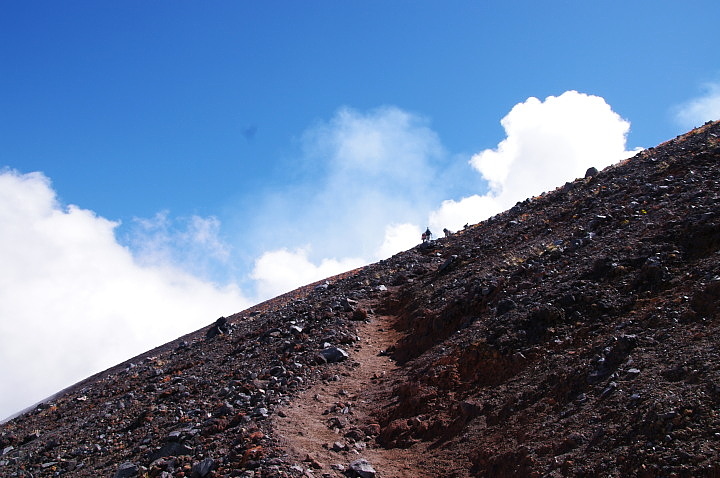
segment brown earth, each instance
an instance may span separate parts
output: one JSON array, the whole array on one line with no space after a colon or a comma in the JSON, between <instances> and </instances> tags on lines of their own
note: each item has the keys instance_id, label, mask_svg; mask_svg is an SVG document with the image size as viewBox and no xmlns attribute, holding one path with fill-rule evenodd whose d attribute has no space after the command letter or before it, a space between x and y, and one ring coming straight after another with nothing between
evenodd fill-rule
<instances>
[{"instance_id":1,"label":"brown earth","mask_svg":"<svg viewBox=\"0 0 720 478\"><path fill-rule=\"evenodd\" d=\"M393 317L379 316L369 322L361 323L358 328L359 341L354 345L351 364L338 375L330 371L323 377L321 382L300 394L297 400L281 411L283 416L276 420L275 431L295 460L313 464L316 469L326 470L329 465L339 463L333 476L343 476L337 469L344 470L344 464L357 458L364 457L378 469L385 470L382 476L390 478L406 478L438 475L424 470L417 465L423 461L423 453L413 449L385 449L366 442L367 427L378 427L373 416L374 407L378 398L376 388L379 384L398 379L398 366L383 352L393 345L401 337L393 328ZM333 447L338 441L343 445L334 452ZM347 435L356 438L346 444Z\"/></svg>"},{"instance_id":2,"label":"brown earth","mask_svg":"<svg viewBox=\"0 0 720 478\"><path fill-rule=\"evenodd\" d=\"M85 380L0 427L0 476L142 476L183 477L358 476L349 465L362 457L375 469L364 476L393 477L627 476L670 477L720 476L720 359L718 355L720 301L720 122L706 125L591 176L573 181L449 237L423 244L378 263L297 290L230 317L221 334L211 325Z\"/></svg>"}]
</instances>

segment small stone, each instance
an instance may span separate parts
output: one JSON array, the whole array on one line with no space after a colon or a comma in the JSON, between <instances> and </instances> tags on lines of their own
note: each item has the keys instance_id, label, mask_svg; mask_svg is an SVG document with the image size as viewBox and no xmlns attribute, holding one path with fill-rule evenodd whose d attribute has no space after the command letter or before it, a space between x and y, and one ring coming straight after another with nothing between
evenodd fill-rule
<instances>
[{"instance_id":1,"label":"small stone","mask_svg":"<svg viewBox=\"0 0 720 478\"><path fill-rule=\"evenodd\" d=\"M309 463L311 468L316 469L323 469L324 465L321 463L319 461L315 456L308 454L307 454L305 459L304 461Z\"/></svg>"},{"instance_id":2,"label":"small stone","mask_svg":"<svg viewBox=\"0 0 720 478\"><path fill-rule=\"evenodd\" d=\"M120 465L114 477L117 478L129 478L138 474L139 470L138 466L131 462L125 462Z\"/></svg>"},{"instance_id":3,"label":"small stone","mask_svg":"<svg viewBox=\"0 0 720 478\"><path fill-rule=\"evenodd\" d=\"M324 349L320 352L320 356L328 363L332 363L339 362L346 360L349 356L347 352L340 348L336 347L329 347Z\"/></svg>"},{"instance_id":4,"label":"small stone","mask_svg":"<svg viewBox=\"0 0 720 478\"><path fill-rule=\"evenodd\" d=\"M640 373L640 370L636 368L632 368L628 370L627 369L627 374L628 378L633 378L637 377Z\"/></svg>"},{"instance_id":5,"label":"small stone","mask_svg":"<svg viewBox=\"0 0 720 478\"><path fill-rule=\"evenodd\" d=\"M361 308L358 308L353 311L351 318L351 320L356 321L364 321L368 319L368 313L365 309Z\"/></svg>"},{"instance_id":6,"label":"small stone","mask_svg":"<svg viewBox=\"0 0 720 478\"><path fill-rule=\"evenodd\" d=\"M266 418L269 414L269 410L267 408L263 407L259 407L254 410L253 411L252 415L255 417L262 417Z\"/></svg>"},{"instance_id":7,"label":"small stone","mask_svg":"<svg viewBox=\"0 0 720 478\"><path fill-rule=\"evenodd\" d=\"M211 458L207 458L202 461L194 464L192 468L192 478L204 478L214 469L216 465L215 461Z\"/></svg>"},{"instance_id":8,"label":"small stone","mask_svg":"<svg viewBox=\"0 0 720 478\"><path fill-rule=\"evenodd\" d=\"M285 375L288 371L282 366L273 366L269 371L270 376L279 377Z\"/></svg>"},{"instance_id":9,"label":"small stone","mask_svg":"<svg viewBox=\"0 0 720 478\"><path fill-rule=\"evenodd\" d=\"M452 255L439 267L438 272L441 273L443 272L458 259L458 255Z\"/></svg>"},{"instance_id":10,"label":"small stone","mask_svg":"<svg viewBox=\"0 0 720 478\"><path fill-rule=\"evenodd\" d=\"M600 397L602 399L607 397L614 392L617 388L617 383L615 382L610 382L606 388L601 392Z\"/></svg>"},{"instance_id":11,"label":"small stone","mask_svg":"<svg viewBox=\"0 0 720 478\"><path fill-rule=\"evenodd\" d=\"M345 433L344 437L355 441L360 441L364 439L365 435L361 430L357 429L353 429L346 433Z\"/></svg>"},{"instance_id":12,"label":"small stone","mask_svg":"<svg viewBox=\"0 0 720 478\"><path fill-rule=\"evenodd\" d=\"M362 478L375 478L377 472L366 459L359 459L350 463L350 469L354 474L356 476Z\"/></svg>"},{"instance_id":13,"label":"small stone","mask_svg":"<svg viewBox=\"0 0 720 478\"><path fill-rule=\"evenodd\" d=\"M164 457L179 456L184 455L188 455L192 454L192 449L185 445L184 445L177 441L170 441L154 452L149 453L148 457L151 462Z\"/></svg>"},{"instance_id":14,"label":"small stone","mask_svg":"<svg viewBox=\"0 0 720 478\"><path fill-rule=\"evenodd\" d=\"M351 312L354 310L358 303L357 301L352 299L347 298L343 298L340 300L340 304L343 308L345 312Z\"/></svg>"}]
</instances>

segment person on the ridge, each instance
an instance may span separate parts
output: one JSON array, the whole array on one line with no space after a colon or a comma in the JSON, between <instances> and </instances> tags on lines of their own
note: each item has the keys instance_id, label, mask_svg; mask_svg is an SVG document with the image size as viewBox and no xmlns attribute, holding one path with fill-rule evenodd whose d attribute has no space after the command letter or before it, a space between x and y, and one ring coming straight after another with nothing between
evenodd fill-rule
<instances>
[{"instance_id":1,"label":"person on the ridge","mask_svg":"<svg viewBox=\"0 0 720 478\"><path fill-rule=\"evenodd\" d=\"M431 240L432 234L428 227L424 233L422 234L422 238L423 242L428 242Z\"/></svg>"}]
</instances>

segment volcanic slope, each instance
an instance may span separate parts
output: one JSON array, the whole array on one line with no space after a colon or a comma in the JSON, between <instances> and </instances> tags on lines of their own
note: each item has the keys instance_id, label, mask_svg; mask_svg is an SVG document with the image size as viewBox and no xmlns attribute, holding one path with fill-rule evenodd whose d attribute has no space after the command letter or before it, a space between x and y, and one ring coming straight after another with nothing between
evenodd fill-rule
<instances>
[{"instance_id":1,"label":"volcanic slope","mask_svg":"<svg viewBox=\"0 0 720 478\"><path fill-rule=\"evenodd\" d=\"M0 476L218 477L337 476L411 477L607 476L676 477L720 476L720 360L718 353L720 306L720 122L708 124L589 177L577 179L474 226L368 266L289 293L259 305L88 378L0 427Z\"/></svg>"}]
</instances>

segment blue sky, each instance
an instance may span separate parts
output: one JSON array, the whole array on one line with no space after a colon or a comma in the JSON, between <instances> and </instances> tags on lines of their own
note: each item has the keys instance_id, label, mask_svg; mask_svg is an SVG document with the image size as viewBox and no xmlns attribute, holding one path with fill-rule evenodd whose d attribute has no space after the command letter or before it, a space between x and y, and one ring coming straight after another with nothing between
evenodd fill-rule
<instances>
[{"instance_id":1,"label":"blue sky","mask_svg":"<svg viewBox=\"0 0 720 478\"><path fill-rule=\"evenodd\" d=\"M0 415L5 415L93 372L288 289L413 247L427 224L438 230L477 222L521 200L579 177L587 166L607 166L640 148L653 146L720 115L720 56L717 52L718 1L653 1L365 2L9 1L0 5L0 169L0 243L5 270L0 273L0 325L2 363L27 360L26 347L43 349L28 367L0 371L0 382L24 391L0 396ZM29 323L42 330L29 339L18 324ZM67 349L87 349L68 359Z\"/></svg>"}]
</instances>

